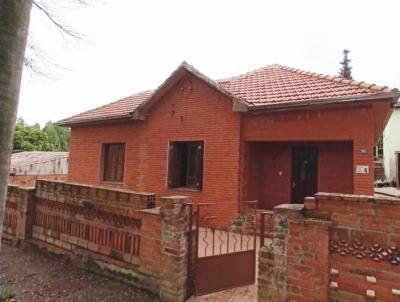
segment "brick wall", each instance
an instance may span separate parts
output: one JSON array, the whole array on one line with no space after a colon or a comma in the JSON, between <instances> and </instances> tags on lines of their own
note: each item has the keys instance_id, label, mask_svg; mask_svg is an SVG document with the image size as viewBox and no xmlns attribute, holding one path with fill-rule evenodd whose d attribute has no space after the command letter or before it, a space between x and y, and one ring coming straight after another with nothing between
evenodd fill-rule
<instances>
[{"instance_id":1,"label":"brick wall","mask_svg":"<svg viewBox=\"0 0 400 302\"><path fill-rule=\"evenodd\" d=\"M400 199L376 198L371 196L319 193L313 198L307 198L304 206L294 205L281 205L274 208L274 234L272 244L261 249L259 263L258 301L333 301L337 302L354 301L400 301L400 237L399 233L400 221Z\"/></svg>"},{"instance_id":2,"label":"brick wall","mask_svg":"<svg viewBox=\"0 0 400 302\"><path fill-rule=\"evenodd\" d=\"M264 209L273 209L274 206L285 203L291 202L292 174L292 148L308 145L316 147L318 151L317 182L317 191L322 192L353 193L353 150L351 142L341 142L313 142L305 143L295 142L289 143L285 142L277 143L250 143L250 151L248 173L245 177L247 185L244 189L244 200L258 200L258 207Z\"/></svg>"},{"instance_id":3,"label":"brick wall","mask_svg":"<svg viewBox=\"0 0 400 302\"><path fill-rule=\"evenodd\" d=\"M6 212L4 224L4 235L44 248L51 252L67 255L75 262L85 267L126 281L160 295L164 301L182 301L186 298L187 270L187 247L186 236L189 218L185 203L190 203L190 197L160 198L161 208L155 208L155 194L140 193L122 189L114 189L70 183L40 180L36 182L36 188L26 188L9 186L6 205ZM173 292L177 286L179 291Z\"/></svg>"},{"instance_id":4,"label":"brick wall","mask_svg":"<svg viewBox=\"0 0 400 302\"><path fill-rule=\"evenodd\" d=\"M271 245L265 246L261 248L259 253L258 278L258 301L282 302L289 301L309 302L318 301L327 301L328 293L328 280L329 234L328 230L329 222L325 221L304 218L302 212L302 205L293 205L286 204L275 207L274 213L274 233Z\"/></svg>"},{"instance_id":5,"label":"brick wall","mask_svg":"<svg viewBox=\"0 0 400 302\"><path fill-rule=\"evenodd\" d=\"M9 184L13 185L30 187L34 187L35 185L36 180L41 179L52 180L65 181L67 180L67 176L68 175L65 174L61 175L10 175L9 178Z\"/></svg>"},{"instance_id":6,"label":"brick wall","mask_svg":"<svg viewBox=\"0 0 400 302\"><path fill-rule=\"evenodd\" d=\"M254 115L244 115L241 121L241 129L242 143L249 142L295 142L348 141L353 142L353 189L355 194L373 194L373 149L377 140L376 134L382 131L385 121L384 112L388 113L390 104L386 102L378 102L374 103L368 103L363 106L357 105L353 106L341 107L315 108L311 109L275 112L269 112L264 114ZM355 169L356 165L368 165L370 170L368 174L356 174ZM242 175L242 193L245 194L247 183L244 175ZM333 166L342 160L341 156L333 156ZM242 159L244 167L249 155L243 153ZM246 150L246 146L242 145L243 150ZM365 149L366 153L360 151Z\"/></svg>"},{"instance_id":7,"label":"brick wall","mask_svg":"<svg viewBox=\"0 0 400 302\"><path fill-rule=\"evenodd\" d=\"M330 238L330 287L329 296L332 301L363 301L368 298L373 298L377 301L400 301L400 199L374 198L367 196L317 194L314 199L309 199L306 203L307 212L312 216L327 216L333 223Z\"/></svg>"},{"instance_id":8,"label":"brick wall","mask_svg":"<svg viewBox=\"0 0 400 302\"><path fill-rule=\"evenodd\" d=\"M238 210L239 188L239 177L240 117L238 113L232 113L232 101L203 82L194 77L189 75L176 84L150 111L145 121L82 127L72 127L70 148L69 181L99 185L114 186L108 183L102 183L100 179L100 156L102 143L117 142L126 142L125 172L123 184L113 185L135 190L155 192L157 196L183 194L192 197L194 202L210 202L217 203L215 213L223 224L230 222L235 216ZM167 188L168 145L170 141L204 141L204 165L203 188L200 192Z\"/></svg>"}]
</instances>

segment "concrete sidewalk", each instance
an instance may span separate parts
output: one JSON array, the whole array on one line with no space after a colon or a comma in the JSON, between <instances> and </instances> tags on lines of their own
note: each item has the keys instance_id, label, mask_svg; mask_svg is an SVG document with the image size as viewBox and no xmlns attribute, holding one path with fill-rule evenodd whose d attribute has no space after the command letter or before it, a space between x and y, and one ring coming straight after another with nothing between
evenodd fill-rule
<instances>
[{"instance_id":1,"label":"concrete sidewalk","mask_svg":"<svg viewBox=\"0 0 400 302\"><path fill-rule=\"evenodd\" d=\"M379 188L375 188L374 190L375 194L377 194L392 197L400 198L400 190L399 188L391 187L383 187Z\"/></svg>"}]
</instances>

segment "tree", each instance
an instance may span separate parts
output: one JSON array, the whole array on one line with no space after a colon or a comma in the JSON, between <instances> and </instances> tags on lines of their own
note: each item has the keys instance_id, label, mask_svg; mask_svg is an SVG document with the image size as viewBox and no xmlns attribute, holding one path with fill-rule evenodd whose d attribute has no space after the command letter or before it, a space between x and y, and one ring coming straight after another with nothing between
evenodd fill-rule
<instances>
[{"instance_id":1,"label":"tree","mask_svg":"<svg viewBox=\"0 0 400 302\"><path fill-rule=\"evenodd\" d=\"M58 30L66 45L69 44L75 40L80 40L84 38L83 35L76 31L63 20L58 12L61 10L77 7L84 5L92 4L93 1L89 0L60 0L56 1L52 0L33 0L33 9L41 13L47 19L51 26L53 26ZM24 61L24 66L31 76L40 76L46 78L52 78L53 76L51 72L52 68L56 70L61 67L58 63L53 61L47 51L40 46L40 38L32 33L29 33L27 49Z\"/></svg>"},{"instance_id":2,"label":"tree","mask_svg":"<svg viewBox=\"0 0 400 302\"><path fill-rule=\"evenodd\" d=\"M3 231L3 223L6 198L13 138L14 131L14 127L16 120L24 58L26 48L30 18L30 13L32 6L32 0L0 0L0 143L0 243L1 249L1 239Z\"/></svg>"},{"instance_id":3,"label":"tree","mask_svg":"<svg viewBox=\"0 0 400 302\"><path fill-rule=\"evenodd\" d=\"M43 12L54 25L64 34L77 38L80 36L75 33L56 20L50 11L51 4L58 3L58 1L44 0L0 0L0 250L1 248L1 240L3 229L3 222L8 180L14 130L19 99L19 95L21 83L22 71L23 67L29 68L35 72L40 73L40 69L36 69L35 59L25 57L30 19L30 13L33 5L39 10ZM80 4L87 4L87 0L68 0L68 2L74 2ZM37 47L31 44L29 48L37 51Z\"/></svg>"},{"instance_id":4,"label":"tree","mask_svg":"<svg viewBox=\"0 0 400 302\"><path fill-rule=\"evenodd\" d=\"M342 61L339 63L343 66L340 69L339 76L348 79L352 79L352 77L351 72L352 68L350 65L351 60L347 57L350 51L351 50L345 49L343 51L343 61Z\"/></svg>"},{"instance_id":5,"label":"tree","mask_svg":"<svg viewBox=\"0 0 400 302\"><path fill-rule=\"evenodd\" d=\"M70 135L69 129L59 127L59 126L54 125L50 120L42 130L39 124L35 124L32 126L26 125L23 119L18 119L15 129L13 144L13 152L30 151L68 151Z\"/></svg>"},{"instance_id":6,"label":"tree","mask_svg":"<svg viewBox=\"0 0 400 302\"><path fill-rule=\"evenodd\" d=\"M47 134L42 130L35 125L31 127L22 125L17 123L15 130L13 148L13 152L28 151L53 151L54 146L50 142Z\"/></svg>"},{"instance_id":7,"label":"tree","mask_svg":"<svg viewBox=\"0 0 400 302\"><path fill-rule=\"evenodd\" d=\"M48 137L49 141L49 142L52 146L52 151L68 151L70 138L70 130L67 128L60 127L56 125L54 125L50 120L45 126L43 129L44 133L46 133Z\"/></svg>"}]
</instances>

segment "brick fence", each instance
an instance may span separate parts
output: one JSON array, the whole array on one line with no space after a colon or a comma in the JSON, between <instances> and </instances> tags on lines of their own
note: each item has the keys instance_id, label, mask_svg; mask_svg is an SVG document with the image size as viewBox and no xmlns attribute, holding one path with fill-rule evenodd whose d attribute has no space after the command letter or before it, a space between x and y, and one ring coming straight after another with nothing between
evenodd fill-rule
<instances>
[{"instance_id":1,"label":"brick fence","mask_svg":"<svg viewBox=\"0 0 400 302\"><path fill-rule=\"evenodd\" d=\"M36 180L49 180L62 181L66 181L67 179L67 175L65 174L53 174L51 175L9 175L9 183L10 185L35 187L35 184Z\"/></svg>"},{"instance_id":2,"label":"brick fence","mask_svg":"<svg viewBox=\"0 0 400 302\"><path fill-rule=\"evenodd\" d=\"M67 255L78 265L121 279L159 295L162 301L184 301L187 293L187 236L189 216L187 204L191 201L187 196L160 197L160 207L155 208L155 195L130 191L54 181L38 180L35 188L25 188L10 185L8 189L4 225L4 236L44 248L51 252Z\"/></svg>"},{"instance_id":3,"label":"brick fence","mask_svg":"<svg viewBox=\"0 0 400 302\"><path fill-rule=\"evenodd\" d=\"M284 204L274 208L274 233L271 245L261 248L259 257L258 301L336 301L400 301L400 199L376 198L368 196L319 193L313 198L306 198L304 205Z\"/></svg>"}]
</instances>

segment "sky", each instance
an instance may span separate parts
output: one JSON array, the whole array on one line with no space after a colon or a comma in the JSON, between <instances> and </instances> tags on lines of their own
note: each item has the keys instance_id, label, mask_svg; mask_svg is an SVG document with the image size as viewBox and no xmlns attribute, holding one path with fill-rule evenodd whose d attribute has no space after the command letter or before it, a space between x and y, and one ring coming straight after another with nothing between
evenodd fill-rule
<instances>
[{"instance_id":1,"label":"sky","mask_svg":"<svg viewBox=\"0 0 400 302\"><path fill-rule=\"evenodd\" d=\"M73 39L62 34L40 11L33 9L31 17L30 40L36 51L28 50L28 55L33 56L45 75L24 71L18 115L29 123L56 121L144 90L157 88L177 67L182 61L186 61L207 76L217 79L238 75L271 64L280 64L323 74L338 75L343 48L349 49L354 80L400 88L400 53L399 22L400 0L273 0L255 1L215 0L211 1L173 0L166 1L94 0L92 4L83 6L70 4L70 0L47 1L50 11L55 19L81 35L82 39Z\"/></svg>"}]
</instances>

